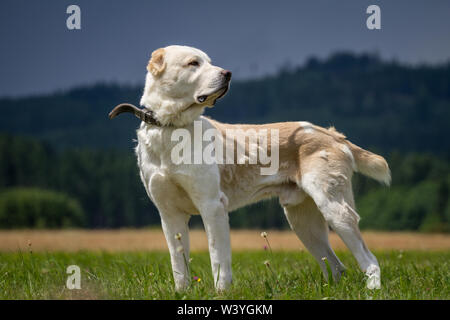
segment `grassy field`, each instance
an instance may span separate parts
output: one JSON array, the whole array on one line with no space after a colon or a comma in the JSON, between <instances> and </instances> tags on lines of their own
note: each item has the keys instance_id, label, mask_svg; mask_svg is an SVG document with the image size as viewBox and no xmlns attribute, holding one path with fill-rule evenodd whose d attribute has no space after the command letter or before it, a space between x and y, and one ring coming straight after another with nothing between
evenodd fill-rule
<instances>
[{"instance_id":1,"label":"grassy field","mask_svg":"<svg viewBox=\"0 0 450 320\"><path fill-rule=\"evenodd\" d=\"M0 231L0 299L450 299L450 234L436 234L364 232L363 238L379 259L382 272L382 290L370 291L366 289L364 274L360 272L355 260L335 233L330 233L331 244L347 268L347 275L338 283L328 283L323 277L317 263L303 247L293 232L268 231L272 251L263 249L266 243L258 230L233 230L231 236L233 255L233 284L231 289L219 295L215 292L211 273L206 236L203 230L193 230L190 235L192 252L191 276L200 279L191 283L191 287L183 293L176 293L174 289L169 256L163 234L160 229L142 230L58 230L22 230ZM66 270L69 265L78 265L81 270L81 290L70 290L66 288L67 275ZM267 259L270 263L270 268L264 264Z\"/></svg>"},{"instance_id":2,"label":"grassy field","mask_svg":"<svg viewBox=\"0 0 450 320\"><path fill-rule=\"evenodd\" d=\"M382 272L382 289L374 291L366 290L364 276L359 270L354 259L347 250L336 252L348 269L346 276L338 283L327 283L323 277L317 264L306 251L273 251L256 250L233 252L234 281L231 289L222 294L214 292L208 252L193 252L191 265L192 275L200 279L191 283L191 287L186 292L178 293L174 292L168 252L147 252L37 252L25 251L0 253L0 299L450 299L450 251L405 251L393 250L375 251L380 263ZM67 276L66 267L75 264L81 268L81 290L69 290L65 287ZM263 263L270 260L270 268Z\"/></svg>"}]
</instances>

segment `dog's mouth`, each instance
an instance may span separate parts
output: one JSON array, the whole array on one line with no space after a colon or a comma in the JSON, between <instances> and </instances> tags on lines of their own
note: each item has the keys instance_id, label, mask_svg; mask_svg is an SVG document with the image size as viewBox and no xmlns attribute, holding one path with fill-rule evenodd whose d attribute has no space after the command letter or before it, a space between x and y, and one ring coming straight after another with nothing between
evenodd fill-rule
<instances>
[{"instance_id":1,"label":"dog's mouth","mask_svg":"<svg viewBox=\"0 0 450 320\"><path fill-rule=\"evenodd\" d=\"M213 92L209 94L205 95L201 95L196 98L197 102L201 104L203 104L208 101L211 101L213 106L216 102L216 101L223 97L227 92L229 88L229 82L226 83L226 84Z\"/></svg>"},{"instance_id":2,"label":"dog's mouth","mask_svg":"<svg viewBox=\"0 0 450 320\"><path fill-rule=\"evenodd\" d=\"M229 83L227 83L224 87L218 90L219 95L216 97L213 103L214 104L215 104L217 100L221 99L227 92L229 88Z\"/></svg>"}]
</instances>

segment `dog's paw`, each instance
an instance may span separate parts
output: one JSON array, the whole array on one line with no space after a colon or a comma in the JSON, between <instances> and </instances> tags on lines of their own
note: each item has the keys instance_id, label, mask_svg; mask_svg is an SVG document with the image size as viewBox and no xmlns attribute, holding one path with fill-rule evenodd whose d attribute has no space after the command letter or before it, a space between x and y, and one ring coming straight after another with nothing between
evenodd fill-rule
<instances>
[{"instance_id":1,"label":"dog's paw","mask_svg":"<svg viewBox=\"0 0 450 320\"><path fill-rule=\"evenodd\" d=\"M381 289L381 284L380 277L377 275L374 274L370 276L369 277L366 284L368 289L372 290L377 289Z\"/></svg>"},{"instance_id":2,"label":"dog's paw","mask_svg":"<svg viewBox=\"0 0 450 320\"><path fill-rule=\"evenodd\" d=\"M372 290L375 289L379 289L381 288L380 271L379 267L375 265L370 265L366 272L367 277L368 277L366 285L368 289Z\"/></svg>"},{"instance_id":3,"label":"dog's paw","mask_svg":"<svg viewBox=\"0 0 450 320\"><path fill-rule=\"evenodd\" d=\"M217 293L223 293L229 289L232 283L232 280L230 279L226 279L228 280L220 280L216 283L215 288Z\"/></svg>"}]
</instances>

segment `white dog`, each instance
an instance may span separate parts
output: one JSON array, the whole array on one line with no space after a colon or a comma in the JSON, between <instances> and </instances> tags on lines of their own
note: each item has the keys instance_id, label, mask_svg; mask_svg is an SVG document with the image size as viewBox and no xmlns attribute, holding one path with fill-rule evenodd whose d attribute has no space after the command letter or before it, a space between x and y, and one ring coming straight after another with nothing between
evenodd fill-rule
<instances>
[{"instance_id":1,"label":"white dog","mask_svg":"<svg viewBox=\"0 0 450 320\"><path fill-rule=\"evenodd\" d=\"M357 171L385 183L390 184L390 171L387 163L382 157L357 147L332 128L327 129L304 122L287 122L262 125L233 125L220 123L202 116L205 107L211 106L228 91L231 72L211 64L210 58L200 50L184 46L171 46L154 51L148 65L145 88L140 104L146 109L139 109L130 105L120 105L110 113L111 118L122 112L133 112L143 120L137 132L138 142L136 149L141 178L149 196L160 212L163 230L169 247L176 290L186 289L190 281L188 262L189 256L188 220L192 214L200 214L207 233L213 275L217 291L226 289L232 281L231 258L228 212L248 204L273 196L278 196L290 225L300 239L317 260L326 278L327 270L324 258L328 259L334 279L339 279L345 268L331 248L328 239L328 225L338 234L356 258L362 270L368 277L367 288L380 288L380 269L376 258L367 248L361 236L358 226L359 217L355 209L351 181L353 172ZM185 133L196 135L195 120L201 123L202 136L209 129L214 129L224 136L228 129L237 129L243 135L248 129L259 137L268 131L275 132L278 136L259 149L278 153L279 169L271 175L262 175L260 169L268 163L244 163L174 163L172 150L179 144L172 136L176 130L183 129ZM235 149L250 150L253 144L238 139L238 143L230 145ZM194 147L188 145L188 149L195 155ZM202 149L208 144L202 141Z\"/></svg>"}]
</instances>

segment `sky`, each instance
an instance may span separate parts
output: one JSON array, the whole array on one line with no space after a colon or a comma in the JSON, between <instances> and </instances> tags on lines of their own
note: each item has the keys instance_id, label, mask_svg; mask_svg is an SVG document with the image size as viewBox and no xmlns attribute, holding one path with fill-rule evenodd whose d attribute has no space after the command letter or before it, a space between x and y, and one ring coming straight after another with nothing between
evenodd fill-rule
<instances>
[{"instance_id":1,"label":"sky","mask_svg":"<svg viewBox=\"0 0 450 320\"><path fill-rule=\"evenodd\" d=\"M224 0L155 1L151 0L90 0L86 1L46 0L2 0L0 4L0 96L17 96L43 94L101 82L110 82L132 85L144 85L145 67L153 50L172 44L191 45L204 51L212 58L213 63L233 72L233 79L255 78L276 73L284 65L298 66L312 56L324 58L337 51L369 52L378 54L385 59L394 59L407 64L427 63L432 64L450 61L450 0L397 0L393 1L359 0L310 0L306 1ZM367 7L373 3L381 8L381 30L370 30L366 27ZM72 4L78 5L81 10L81 30L69 30L66 25L67 14L65 9Z\"/></svg>"}]
</instances>

